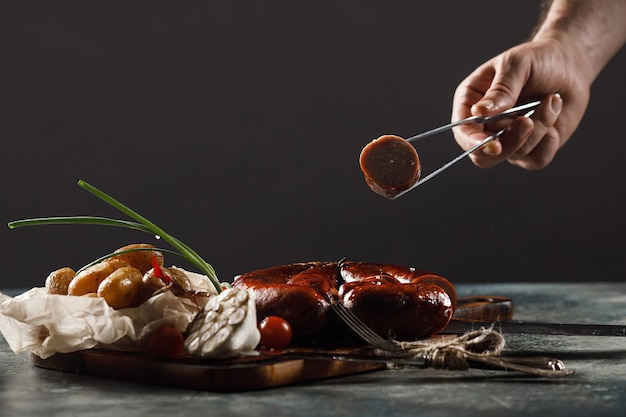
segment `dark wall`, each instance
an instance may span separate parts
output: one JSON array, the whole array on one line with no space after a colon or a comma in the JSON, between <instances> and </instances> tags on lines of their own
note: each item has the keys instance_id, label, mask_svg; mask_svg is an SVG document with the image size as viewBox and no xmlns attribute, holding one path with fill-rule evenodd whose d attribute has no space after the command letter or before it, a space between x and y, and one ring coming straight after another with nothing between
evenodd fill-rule
<instances>
[{"instance_id":1,"label":"dark wall","mask_svg":"<svg viewBox=\"0 0 626 417\"><path fill-rule=\"evenodd\" d=\"M0 186L0 218L3 224L19 218L59 215L121 215L75 185L80 178L112 194L200 252L225 281L248 270L298 261L348 259L413 265L438 272L455 282L621 280L626 276L625 168L622 160L626 147L623 131L626 59L623 52L614 60L594 86L589 112L576 134L547 169L532 173L504 164L489 170L478 169L467 160L399 200L388 201L368 190L358 166L358 153L367 142L385 132L408 136L448 122L454 88L470 71L493 55L525 39L536 22L540 1L321 1L133 1L5 1L0 2L0 139L3 143ZM0 288L41 285L49 271L65 265L78 267L120 246L154 239L138 232L91 226L49 226L12 230L0 228L2 270ZM449 133L418 144L426 173L460 152Z\"/></svg>"}]
</instances>

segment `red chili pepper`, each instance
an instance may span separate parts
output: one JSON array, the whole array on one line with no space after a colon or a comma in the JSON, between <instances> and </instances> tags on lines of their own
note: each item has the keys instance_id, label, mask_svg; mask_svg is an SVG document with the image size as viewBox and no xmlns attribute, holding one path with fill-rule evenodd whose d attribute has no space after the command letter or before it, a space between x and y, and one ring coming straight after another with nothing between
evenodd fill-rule
<instances>
[{"instance_id":1,"label":"red chili pepper","mask_svg":"<svg viewBox=\"0 0 626 417\"><path fill-rule=\"evenodd\" d=\"M161 267L158 262L157 256L154 253L152 256L152 262L154 274L157 278L159 278L163 281L168 284L172 282L173 282L171 278L165 274L161 268Z\"/></svg>"}]
</instances>

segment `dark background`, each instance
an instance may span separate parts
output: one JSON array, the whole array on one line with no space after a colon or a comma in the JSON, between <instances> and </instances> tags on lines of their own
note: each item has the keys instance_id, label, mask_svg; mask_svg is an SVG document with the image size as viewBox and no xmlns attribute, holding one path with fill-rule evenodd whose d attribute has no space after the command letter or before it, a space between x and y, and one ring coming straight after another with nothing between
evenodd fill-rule
<instances>
[{"instance_id":1,"label":"dark background","mask_svg":"<svg viewBox=\"0 0 626 417\"><path fill-rule=\"evenodd\" d=\"M3 143L0 186L0 218L3 224L19 218L59 215L123 216L76 185L81 178L118 198L200 252L224 281L249 270L299 261L348 259L412 265L437 272L457 283L489 281L622 281L626 272L624 126L626 55L618 55L594 85L590 107L580 128L551 165L540 172L527 172L506 164L484 171L467 160L397 201L388 201L368 190L357 163L361 147L380 134L393 133L406 137L448 122L454 89L467 74L487 59L526 38L536 23L540 1L259 1L4 1L0 1L0 139ZM40 286L50 271L67 264L76 268L124 244L154 239L139 232L92 226L47 226L12 230L0 228L1 262L0 288ZM449 133L418 144L426 173L461 152Z\"/></svg>"}]
</instances>

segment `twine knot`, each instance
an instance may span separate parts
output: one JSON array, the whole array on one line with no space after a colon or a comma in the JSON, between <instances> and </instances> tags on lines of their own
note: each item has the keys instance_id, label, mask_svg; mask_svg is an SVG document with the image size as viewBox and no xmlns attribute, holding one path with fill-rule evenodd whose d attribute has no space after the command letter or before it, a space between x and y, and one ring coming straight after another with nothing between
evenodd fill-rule
<instances>
[{"instance_id":1,"label":"twine knot","mask_svg":"<svg viewBox=\"0 0 626 417\"><path fill-rule=\"evenodd\" d=\"M407 351L415 358L421 357L426 360L428 365L436 369L457 370L465 370L469 368L468 359L490 357L499 355L505 347L505 338L491 327L468 332L452 339L435 342L398 342L403 350Z\"/></svg>"}]
</instances>

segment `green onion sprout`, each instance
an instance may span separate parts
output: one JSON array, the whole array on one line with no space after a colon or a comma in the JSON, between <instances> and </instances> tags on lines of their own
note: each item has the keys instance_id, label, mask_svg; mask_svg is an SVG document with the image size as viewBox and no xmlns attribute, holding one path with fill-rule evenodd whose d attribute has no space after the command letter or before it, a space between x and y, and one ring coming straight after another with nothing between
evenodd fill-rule
<instances>
[{"instance_id":1,"label":"green onion sprout","mask_svg":"<svg viewBox=\"0 0 626 417\"><path fill-rule=\"evenodd\" d=\"M173 247L176 251L171 251L163 249L154 249L177 255L185 259L198 268L200 272L208 277L218 293L222 291L222 287L212 266L205 261L200 255L188 246L162 229L157 225L102 191L82 180L78 180L78 185L136 221L121 220L103 217L88 216L49 217L18 220L7 223L9 228L14 229L19 227L49 224L83 224L113 226L133 229L145 232L162 239ZM114 255L107 255L89 264L95 263Z\"/></svg>"}]
</instances>

